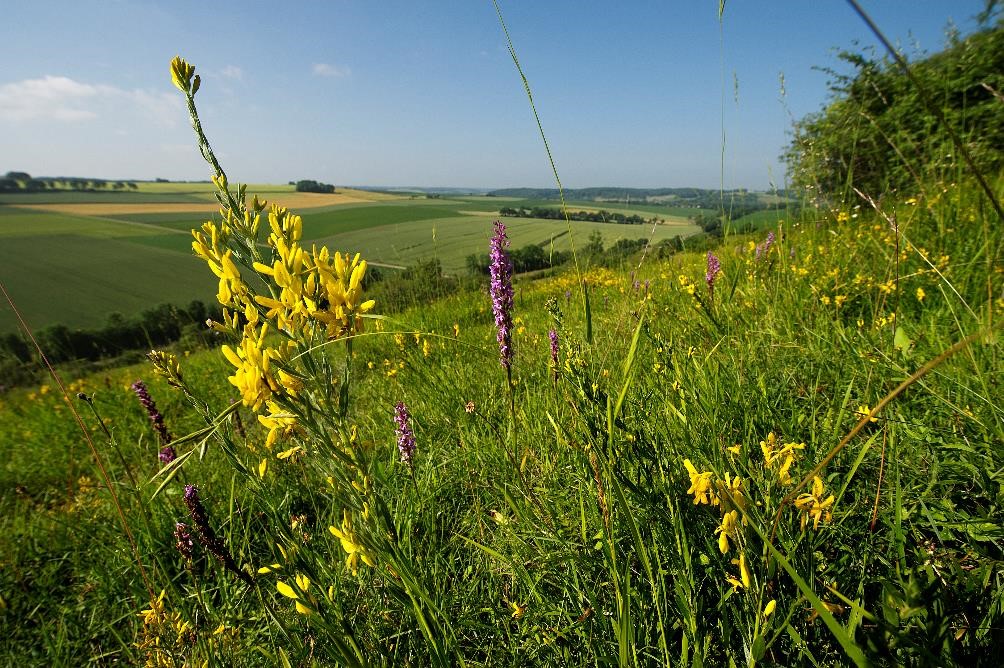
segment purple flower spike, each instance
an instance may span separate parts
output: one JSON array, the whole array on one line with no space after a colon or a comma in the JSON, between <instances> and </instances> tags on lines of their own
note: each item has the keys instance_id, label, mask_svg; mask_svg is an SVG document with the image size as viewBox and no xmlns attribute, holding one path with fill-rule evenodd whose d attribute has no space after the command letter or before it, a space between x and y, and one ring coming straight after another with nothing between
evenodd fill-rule
<instances>
[{"instance_id":1,"label":"purple flower spike","mask_svg":"<svg viewBox=\"0 0 1004 668\"><path fill-rule=\"evenodd\" d=\"M162 448L159 453L158 457L160 461L164 464L169 464L175 460L177 456L175 450L172 446L168 445Z\"/></svg>"},{"instance_id":2,"label":"purple flower spike","mask_svg":"<svg viewBox=\"0 0 1004 668\"><path fill-rule=\"evenodd\" d=\"M401 461L411 468L416 444L414 434L410 425L410 416L406 405L402 402L398 402L395 407L395 415L396 431Z\"/></svg>"},{"instance_id":3,"label":"purple flower spike","mask_svg":"<svg viewBox=\"0 0 1004 668\"><path fill-rule=\"evenodd\" d=\"M769 253L775 240L775 236L773 232L768 232L765 241L755 247L755 260L758 261L763 257L767 256Z\"/></svg>"},{"instance_id":4,"label":"purple flower spike","mask_svg":"<svg viewBox=\"0 0 1004 668\"><path fill-rule=\"evenodd\" d=\"M171 436L165 425L163 416L158 410L145 385L140 379L131 384L131 388L137 396L141 404L146 411L151 422L159 437L162 444L171 442Z\"/></svg>"},{"instance_id":5,"label":"purple flower spike","mask_svg":"<svg viewBox=\"0 0 1004 668\"><path fill-rule=\"evenodd\" d=\"M222 539L216 535L209 521L208 514L200 498L197 487L191 484L186 484L184 490L184 502L188 509L193 523L197 531L200 543L211 554L228 570L247 584L252 584L251 577L238 567Z\"/></svg>"},{"instance_id":6,"label":"purple flower spike","mask_svg":"<svg viewBox=\"0 0 1004 668\"><path fill-rule=\"evenodd\" d=\"M176 548L186 562L190 562L193 558L194 544L188 525L182 522L177 522L175 528L174 535L176 542Z\"/></svg>"},{"instance_id":7,"label":"purple flower spike","mask_svg":"<svg viewBox=\"0 0 1004 668\"><path fill-rule=\"evenodd\" d=\"M513 268L511 260L506 249L509 245L505 227L501 221L495 221L495 232L490 243L490 290L500 352L500 363L508 372L511 368L513 355L512 342L512 315L514 300L512 284L512 274Z\"/></svg>"},{"instance_id":8,"label":"purple flower spike","mask_svg":"<svg viewBox=\"0 0 1004 668\"><path fill-rule=\"evenodd\" d=\"M558 354L559 350L558 345L558 335L555 329L551 329L548 334L550 342L550 352L552 365L557 369L558 361Z\"/></svg>"},{"instance_id":9,"label":"purple flower spike","mask_svg":"<svg viewBox=\"0 0 1004 668\"><path fill-rule=\"evenodd\" d=\"M720 261L711 251L708 251L707 256L707 270L705 278L708 287L709 295L709 299L713 299L714 285L717 275L721 272Z\"/></svg>"}]
</instances>

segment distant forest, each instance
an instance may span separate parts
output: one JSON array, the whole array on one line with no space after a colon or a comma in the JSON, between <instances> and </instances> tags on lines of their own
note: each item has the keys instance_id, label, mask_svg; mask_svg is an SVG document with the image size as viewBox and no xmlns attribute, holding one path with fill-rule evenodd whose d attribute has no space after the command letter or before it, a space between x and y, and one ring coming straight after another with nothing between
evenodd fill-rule
<instances>
[{"instance_id":1,"label":"distant forest","mask_svg":"<svg viewBox=\"0 0 1004 668\"><path fill-rule=\"evenodd\" d=\"M0 180L0 193L25 192L40 192L52 190L88 191L107 190L123 191L127 189L135 191L138 187L135 181L110 180L76 177L40 177L36 178L25 172L9 171Z\"/></svg>"},{"instance_id":2,"label":"distant forest","mask_svg":"<svg viewBox=\"0 0 1004 668\"><path fill-rule=\"evenodd\" d=\"M647 222L655 222L659 219L655 217L647 219L635 214L626 215L619 212L610 212L603 210L597 211L568 211L568 220L622 224L643 224ZM565 216L560 208L546 207L501 207L498 214L503 217L515 217L556 220L564 220Z\"/></svg>"}]
</instances>

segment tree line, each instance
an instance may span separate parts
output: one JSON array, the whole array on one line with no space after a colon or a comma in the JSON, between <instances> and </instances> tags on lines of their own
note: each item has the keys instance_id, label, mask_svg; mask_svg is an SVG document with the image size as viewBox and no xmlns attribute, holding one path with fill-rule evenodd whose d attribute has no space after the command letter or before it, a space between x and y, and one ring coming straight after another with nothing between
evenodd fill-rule
<instances>
[{"instance_id":1,"label":"tree line","mask_svg":"<svg viewBox=\"0 0 1004 668\"><path fill-rule=\"evenodd\" d=\"M0 180L0 193L39 192L54 190L88 191L107 190L123 191L127 189L132 190L138 190L137 184L132 181L110 180L74 177L45 177L35 178L26 172L14 171L8 171Z\"/></svg>"},{"instance_id":2,"label":"tree line","mask_svg":"<svg viewBox=\"0 0 1004 668\"><path fill-rule=\"evenodd\" d=\"M330 194L335 192L335 185L323 183L313 180L300 180L295 182L295 190L298 192L306 192Z\"/></svg>"},{"instance_id":3,"label":"tree line","mask_svg":"<svg viewBox=\"0 0 1004 668\"><path fill-rule=\"evenodd\" d=\"M59 364L74 361L95 361L119 356L130 351L146 350L181 340L192 348L208 345L214 336L206 324L207 319L220 320L222 316L218 304L207 305L199 300L194 300L185 307L163 304L144 311L136 317L128 318L119 313L109 314L105 326L94 329L72 329L62 324L51 325L34 332L34 336L51 364ZM35 347L21 333L7 333L0 336L0 386L10 386L32 381L39 366Z\"/></svg>"},{"instance_id":4,"label":"tree line","mask_svg":"<svg viewBox=\"0 0 1004 668\"><path fill-rule=\"evenodd\" d=\"M660 219L656 217L646 219L636 214L626 215L619 212L610 212L602 210L599 211L568 211L568 219L576 221L596 222L622 224L637 224L656 223ZM501 207L498 214L503 217L514 217L556 220L565 220L565 216L561 209L550 207Z\"/></svg>"}]
</instances>

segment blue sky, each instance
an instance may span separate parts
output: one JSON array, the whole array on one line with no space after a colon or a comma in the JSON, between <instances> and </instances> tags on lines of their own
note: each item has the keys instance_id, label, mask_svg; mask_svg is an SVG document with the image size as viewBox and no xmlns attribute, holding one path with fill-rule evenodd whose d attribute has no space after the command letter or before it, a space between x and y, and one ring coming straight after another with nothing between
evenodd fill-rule
<instances>
[{"instance_id":1,"label":"blue sky","mask_svg":"<svg viewBox=\"0 0 1004 668\"><path fill-rule=\"evenodd\" d=\"M8 3L0 53L0 173L16 169L34 174L147 179L206 179L210 173L197 153L181 97L171 86L167 63L177 53L195 64L204 82L197 97L205 128L232 180L280 183L305 177L338 184L486 187L553 186L553 178L524 93L490 0L415 2L353 0L279 3L109 0L47 1ZM676 186L765 188L784 185L784 168L778 159L792 121L824 105L827 76L811 67L837 65L834 50L876 42L847 4L833 0L730 0L720 25L715 0L607 2L499 0L565 186ZM886 34L910 54L942 48L949 19L965 34L972 31L984 0L863 0L863 4Z\"/></svg>"}]
</instances>

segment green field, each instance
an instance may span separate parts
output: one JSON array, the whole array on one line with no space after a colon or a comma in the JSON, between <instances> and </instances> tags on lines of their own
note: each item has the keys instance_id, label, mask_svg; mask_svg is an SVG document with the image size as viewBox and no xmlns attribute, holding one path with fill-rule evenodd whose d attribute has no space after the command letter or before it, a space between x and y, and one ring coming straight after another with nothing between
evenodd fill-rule
<instances>
[{"instance_id":1,"label":"green field","mask_svg":"<svg viewBox=\"0 0 1004 668\"><path fill-rule=\"evenodd\" d=\"M145 225L0 207L0 279L30 326L34 328L60 323L75 327L93 327L103 324L111 311L130 315L164 302L184 304L194 299L210 300L214 292L205 275L205 266L190 253L187 236L179 233L165 235L163 229ZM0 333L16 329L15 316L5 302L0 305Z\"/></svg>"},{"instance_id":2,"label":"green field","mask_svg":"<svg viewBox=\"0 0 1004 668\"><path fill-rule=\"evenodd\" d=\"M59 323L74 327L96 327L106 322L108 314L116 311L129 316L161 303L185 304L194 299L211 300L215 292L206 268L191 255L189 230L200 227L212 212L157 211L157 206L207 202L213 198L210 184L141 183L137 192L49 192L0 197L0 278L33 329ZM346 191L353 197L374 197L374 201L328 205L299 210L304 220L304 242L328 245L333 251L360 252L372 263L400 268L427 258L438 258L447 273L463 272L467 255L486 252L488 236L501 199L485 197L432 198L391 197L359 191ZM648 238L654 243L676 235L687 236L698 230L683 217L669 215L664 207L603 204L607 209L648 216L662 212L668 223L656 225L621 225L572 221L571 226L561 221L506 218L514 248L534 244L561 251L584 244L591 233L599 232L608 246L623 238ZM13 205L116 204L149 204L141 213L104 213L99 216L21 208ZM283 196L294 197L291 186L265 186L247 190L282 204ZM0 333L16 330L14 312L4 303L0 307ZM570 210L598 208L596 202L568 202ZM554 202L526 201L525 206L554 206Z\"/></svg>"}]
</instances>

